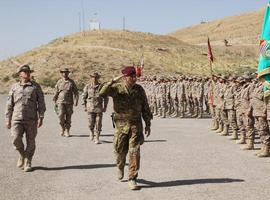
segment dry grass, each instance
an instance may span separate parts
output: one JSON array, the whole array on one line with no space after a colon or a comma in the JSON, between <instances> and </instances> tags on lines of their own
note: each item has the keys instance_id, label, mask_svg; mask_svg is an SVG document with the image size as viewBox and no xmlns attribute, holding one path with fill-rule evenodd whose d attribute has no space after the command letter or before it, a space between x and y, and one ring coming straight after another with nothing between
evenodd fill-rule
<instances>
[{"instance_id":1,"label":"dry grass","mask_svg":"<svg viewBox=\"0 0 270 200\"><path fill-rule=\"evenodd\" d=\"M261 32L261 28L264 16L264 9L254 12L236 16L229 17L219 20L185 28L181 29L169 34L170 35L188 43L193 44L198 44L205 43L209 35L214 44L223 44L223 40L226 39L233 45L257 45L259 41L259 37Z\"/></svg>"},{"instance_id":2,"label":"dry grass","mask_svg":"<svg viewBox=\"0 0 270 200\"><path fill-rule=\"evenodd\" d=\"M67 66L73 71L72 76L77 82L81 89L88 80L88 74L93 71L99 71L102 75L104 80L109 79L119 74L123 65L128 65L137 64L142 54L144 54L145 62L145 74L153 74L157 75L166 74L184 73L195 74L209 74L209 66L207 57L201 54L207 52L207 46L202 46L190 45L170 36L155 35L150 33L106 30L102 31L91 31L84 34L79 33L54 40L48 44L25 53L16 57L0 62L0 80L1 86L0 91L7 90L6 88L14 81L14 73L16 73L18 66L14 65L14 60L21 63L28 63L35 71L34 75L37 81L43 85L48 87L54 84L59 77L59 68ZM216 58L214 68L216 72L225 72L239 71L243 70L243 66L248 66L244 69L256 69L256 63L257 53L253 48L245 47L237 47L225 48L216 46L213 50Z\"/></svg>"}]
</instances>

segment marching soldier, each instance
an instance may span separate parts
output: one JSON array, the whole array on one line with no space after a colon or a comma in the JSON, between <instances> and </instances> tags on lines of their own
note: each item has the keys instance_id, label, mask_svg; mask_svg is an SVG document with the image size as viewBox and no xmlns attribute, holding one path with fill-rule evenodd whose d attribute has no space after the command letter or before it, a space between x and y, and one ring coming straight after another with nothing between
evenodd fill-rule
<instances>
[{"instance_id":1,"label":"marching soldier","mask_svg":"<svg viewBox=\"0 0 270 200\"><path fill-rule=\"evenodd\" d=\"M129 173L128 184L130 189L133 190L139 189L136 182L140 165L140 145L142 145L144 141L142 119L142 117L146 125L145 129L145 133L147 137L150 135L150 129L152 117L145 92L142 86L136 84L136 71L134 67L125 67L122 71L123 75L115 79L108 83L104 84L100 91L100 95L104 97L107 96L111 96L113 99L114 111L113 116L116 129L114 137L114 148L116 155L116 159L118 170L118 179L122 180L124 176L124 169L126 158L127 153L129 153ZM116 82L122 78L124 78L123 83L118 83Z\"/></svg>"},{"instance_id":2,"label":"marching soldier","mask_svg":"<svg viewBox=\"0 0 270 200\"><path fill-rule=\"evenodd\" d=\"M19 158L17 163L17 167L21 168L26 172L32 171L31 163L36 148L35 139L37 135L37 128L41 127L43 123L44 114L46 110L43 92L39 84L34 81L32 81L30 76L33 71L28 65L24 65L20 67L18 74L20 78L20 82L15 83L11 88L8 99L7 103L6 114L6 127L11 130L13 138L13 143L14 147L19 153ZM23 142L23 137L24 133L26 137L26 148Z\"/></svg>"},{"instance_id":3,"label":"marching soldier","mask_svg":"<svg viewBox=\"0 0 270 200\"><path fill-rule=\"evenodd\" d=\"M93 142L94 138L96 144L100 144L100 140L99 139L102 128L102 122L103 112L106 112L107 106L109 100L108 97L100 97L98 93L101 87L101 85L99 81L100 75L96 72L90 75L91 79L90 78L90 83L85 86L82 96L83 104L85 106L85 110L88 114L90 132L90 138ZM94 130L96 127L96 135L94 131Z\"/></svg>"},{"instance_id":4,"label":"marching soldier","mask_svg":"<svg viewBox=\"0 0 270 200\"><path fill-rule=\"evenodd\" d=\"M70 70L67 68L64 69L60 71L62 77L57 83L55 87L55 93L53 99L54 102L58 109L58 115L60 122L61 129L60 131L60 135L63 136L70 137L71 119L73 112L73 105L77 107L78 103L79 95L77 87L75 83L72 79L69 78Z\"/></svg>"}]
</instances>

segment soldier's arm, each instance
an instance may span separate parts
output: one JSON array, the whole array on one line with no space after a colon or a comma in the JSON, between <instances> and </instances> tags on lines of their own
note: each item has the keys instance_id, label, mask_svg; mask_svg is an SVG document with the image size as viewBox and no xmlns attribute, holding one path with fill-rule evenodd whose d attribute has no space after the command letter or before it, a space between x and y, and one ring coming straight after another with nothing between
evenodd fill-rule
<instances>
[{"instance_id":1,"label":"soldier's arm","mask_svg":"<svg viewBox=\"0 0 270 200\"><path fill-rule=\"evenodd\" d=\"M78 105L79 95L78 89L74 81L73 82L72 86L73 84L73 92L75 100L74 105L77 106Z\"/></svg>"},{"instance_id":2,"label":"soldier's arm","mask_svg":"<svg viewBox=\"0 0 270 200\"><path fill-rule=\"evenodd\" d=\"M82 97L82 105L86 105L87 100L88 96L88 86L86 85L83 90Z\"/></svg>"},{"instance_id":3,"label":"soldier's arm","mask_svg":"<svg viewBox=\"0 0 270 200\"><path fill-rule=\"evenodd\" d=\"M14 108L14 98L13 87L12 87L9 93L7 102L6 107L5 118L7 126L9 129L10 128L11 122L12 117ZM10 126L8 127L8 124Z\"/></svg>"},{"instance_id":4,"label":"soldier's arm","mask_svg":"<svg viewBox=\"0 0 270 200\"><path fill-rule=\"evenodd\" d=\"M113 86L112 82L106 82L108 83L104 83L101 87L99 91L99 95L104 98L110 96L112 96L113 97L116 91L114 87Z\"/></svg>"},{"instance_id":5,"label":"soldier's arm","mask_svg":"<svg viewBox=\"0 0 270 200\"><path fill-rule=\"evenodd\" d=\"M58 97L60 91L59 90L59 85L58 87L59 82L59 80L55 86L55 90L54 93L53 100L56 104Z\"/></svg>"},{"instance_id":6,"label":"soldier's arm","mask_svg":"<svg viewBox=\"0 0 270 200\"><path fill-rule=\"evenodd\" d=\"M146 94L143 88L142 89L142 98L143 102L142 109L142 117L145 123L146 127L150 127L151 125L151 121L153 118L153 116L150 110L150 109L146 95Z\"/></svg>"},{"instance_id":7,"label":"soldier's arm","mask_svg":"<svg viewBox=\"0 0 270 200\"><path fill-rule=\"evenodd\" d=\"M38 110L38 114L39 118L43 118L42 119L44 118L44 114L46 110L45 100L44 98L44 94L40 86L41 85L37 85L37 98Z\"/></svg>"}]
</instances>

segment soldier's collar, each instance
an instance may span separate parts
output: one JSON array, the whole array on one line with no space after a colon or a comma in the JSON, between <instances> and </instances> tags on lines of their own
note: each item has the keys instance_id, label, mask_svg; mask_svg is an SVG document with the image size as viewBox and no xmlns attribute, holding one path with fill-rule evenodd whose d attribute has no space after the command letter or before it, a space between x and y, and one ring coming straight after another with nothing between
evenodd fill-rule
<instances>
[{"instance_id":1,"label":"soldier's collar","mask_svg":"<svg viewBox=\"0 0 270 200\"><path fill-rule=\"evenodd\" d=\"M28 82L24 83L21 82L23 81L20 81L20 86L31 86L32 84L33 83L29 80Z\"/></svg>"}]
</instances>

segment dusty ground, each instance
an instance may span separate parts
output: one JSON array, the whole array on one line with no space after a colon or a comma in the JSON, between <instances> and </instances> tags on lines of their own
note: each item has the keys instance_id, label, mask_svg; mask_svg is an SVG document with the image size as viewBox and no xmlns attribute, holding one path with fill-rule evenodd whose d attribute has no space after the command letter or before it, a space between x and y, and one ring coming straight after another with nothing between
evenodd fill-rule
<instances>
[{"instance_id":1,"label":"dusty ground","mask_svg":"<svg viewBox=\"0 0 270 200\"><path fill-rule=\"evenodd\" d=\"M48 110L46 114L45 125L40 129L37 139L37 150L33 162L35 169L33 173L24 173L15 167L17 156L16 152L12 149L10 134L4 127L4 120L5 96L0 96L0 109L1 117L0 130L1 134L0 145L0 200L23 200L29 199L54 200L115 199L147 199L165 199L224 200L231 199L260 200L269 199L270 187L270 158L260 159L254 156L255 151L242 151L235 143L208 130L209 119L198 120L194 119L157 119L153 120L152 135L142 147L142 162L138 181L142 189L138 191L130 191L127 186L127 182L120 183L116 179L116 172L112 148L113 130L109 115L110 111L105 115L102 140L104 144L94 145L88 138L87 118L81 106L75 109L72 131L73 137L69 138L63 138L58 135L59 129L57 118L53 111L50 97L46 97Z\"/></svg>"}]
</instances>

